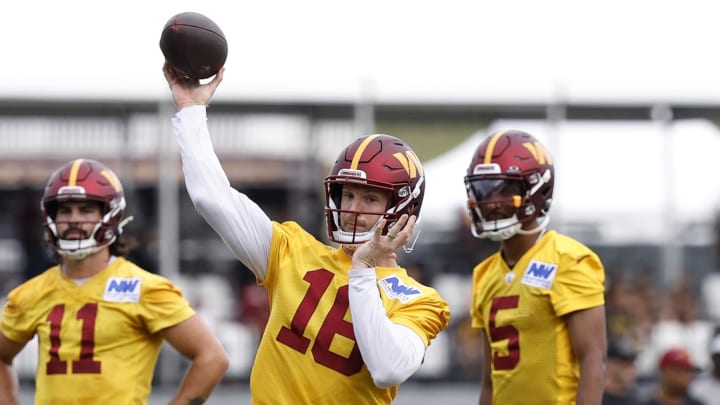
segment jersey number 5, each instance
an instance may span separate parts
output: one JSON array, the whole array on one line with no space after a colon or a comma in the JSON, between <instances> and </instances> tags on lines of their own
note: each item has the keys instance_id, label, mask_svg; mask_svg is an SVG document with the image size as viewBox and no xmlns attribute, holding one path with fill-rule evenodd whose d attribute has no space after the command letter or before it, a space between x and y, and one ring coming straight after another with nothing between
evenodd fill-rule
<instances>
[{"instance_id":1,"label":"jersey number 5","mask_svg":"<svg viewBox=\"0 0 720 405\"><path fill-rule=\"evenodd\" d=\"M101 362L93 360L95 323L96 319L98 306L97 303L88 303L78 310L76 317L83 322L81 333L81 348L79 360L72 361L72 373L91 373L96 374L101 372ZM61 346L60 333L65 308L64 304L58 304L48 314L47 319L50 323L50 348L49 353L50 359L46 365L47 374L67 374L67 361L60 360L59 355L59 351Z\"/></svg>"},{"instance_id":2,"label":"jersey number 5","mask_svg":"<svg viewBox=\"0 0 720 405\"><path fill-rule=\"evenodd\" d=\"M497 297L493 299L490 310L489 323L489 333L492 342L507 340L507 349L508 355L502 356L494 351L492 361L494 370L508 370L512 369L518 364L520 359L519 332L516 328L510 325L500 326L496 326L496 318L499 311L506 309L513 309L518 307L519 303L519 296L508 296L504 297Z\"/></svg>"},{"instance_id":3,"label":"jersey number 5","mask_svg":"<svg viewBox=\"0 0 720 405\"><path fill-rule=\"evenodd\" d=\"M363 363L359 348L355 340L352 324L344 319L349 307L348 292L348 284L339 288L330 311L320 327L311 350L314 359L317 363L348 376L355 374L362 369ZM303 279L310 284L306 293L293 316L290 327L283 326L276 337L278 341L295 350L304 354L312 341L304 335L305 330L323 295L328 288L334 275L325 268L307 272ZM341 335L348 339L352 340L354 344L348 359L329 350L335 334Z\"/></svg>"}]
</instances>

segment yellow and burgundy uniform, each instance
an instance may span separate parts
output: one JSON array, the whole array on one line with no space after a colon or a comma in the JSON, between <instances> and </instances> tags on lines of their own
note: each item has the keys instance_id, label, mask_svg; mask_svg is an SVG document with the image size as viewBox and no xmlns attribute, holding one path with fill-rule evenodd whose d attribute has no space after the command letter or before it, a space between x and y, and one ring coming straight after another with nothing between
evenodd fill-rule
<instances>
[{"instance_id":1,"label":"yellow and burgundy uniform","mask_svg":"<svg viewBox=\"0 0 720 405\"><path fill-rule=\"evenodd\" d=\"M177 324L196 314L178 289L165 278L148 272L121 258L117 258L109 266L90 278L83 285L78 285L62 273L60 266L53 267L16 288L9 295L2 315L1 330L6 337L17 342L28 342L36 333L39 340L39 353L36 377L36 404L69 405L91 404L114 405L147 404L154 369L163 341L158 331Z\"/></svg>"},{"instance_id":2,"label":"yellow and burgundy uniform","mask_svg":"<svg viewBox=\"0 0 720 405\"><path fill-rule=\"evenodd\" d=\"M294 222L273 223L274 229L266 279L261 283L267 288L272 310L255 361L250 381L254 404L354 404L390 404L397 391L397 386L384 389L375 386L361 356L354 334L348 299L348 272L351 267L351 259L342 249L324 245ZM417 333L427 345L448 324L449 312L447 304L435 290L419 283L407 275L403 268L377 268L378 287L386 313L392 321L408 327Z\"/></svg>"},{"instance_id":3,"label":"yellow and burgundy uniform","mask_svg":"<svg viewBox=\"0 0 720 405\"><path fill-rule=\"evenodd\" d=\"M491 373L493 388L493 402L497 404L574 404L579 377L579 366L573 355L568 329L563 317L575 311L604 305L604 269L597 255L584 245L564 235L549 230L510 270L499 252L486 259L474 269L471 315L473 327L483 328L491 347Z\"/></svg>"}]
</instances>

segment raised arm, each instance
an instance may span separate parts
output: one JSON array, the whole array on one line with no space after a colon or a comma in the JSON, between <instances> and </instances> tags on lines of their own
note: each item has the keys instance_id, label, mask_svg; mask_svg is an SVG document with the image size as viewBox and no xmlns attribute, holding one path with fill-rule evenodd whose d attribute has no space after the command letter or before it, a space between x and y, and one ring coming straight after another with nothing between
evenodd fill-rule
<instances>
[{"instance_id":1,"label":"raised arm","mask_svg":"<svg viewBox=\"0 0 720 405\"><path fill-rule=\"evenodd\" d=\"M221 69L213 80L206 84L185 79L177 75L167 63L163 69L178 110L172 121L180 148L184 176L188 193L197 211L219 235L237 258L251 270L260 281L266 276L268 256L272 239L272 222L260 207L245 195L232 188L229 181L213 148L207 125L206 107L223 77L224 69Z\"/></svg>"}]
</instances>

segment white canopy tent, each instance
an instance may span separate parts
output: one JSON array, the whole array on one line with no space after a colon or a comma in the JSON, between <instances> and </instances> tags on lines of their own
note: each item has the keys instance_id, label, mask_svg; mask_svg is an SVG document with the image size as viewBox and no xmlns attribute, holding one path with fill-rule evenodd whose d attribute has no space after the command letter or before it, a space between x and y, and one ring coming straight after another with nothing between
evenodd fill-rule
<instances>
[{"instance_id":1,"label":"white canopy tent","mask_svg":"<svg viewBox=\"0 0 720 405\"><path fill-rule=\"evenodd\" d=\"M466 210L463 177L474 150L487 134L503 129L520 129L531 133L547 146L554 158L556 171L555 201L551 214L552 226L591 225L599 231L602 240L609 243L630 242L662 242L674 223L677 235L694 240L708 240L707 227L714 219L720 198L720 182L715 179L720 153L720 132L711 122L704 120L678 120L666 125L649 121L560 121L555 123L538 120L504 120L493 122L488 130L474 134L464 142L445 154L425 163L424 167L428 182L422 218L424 228L447 231L456 225L457 212Z\"/></svg>"}]
</instances>

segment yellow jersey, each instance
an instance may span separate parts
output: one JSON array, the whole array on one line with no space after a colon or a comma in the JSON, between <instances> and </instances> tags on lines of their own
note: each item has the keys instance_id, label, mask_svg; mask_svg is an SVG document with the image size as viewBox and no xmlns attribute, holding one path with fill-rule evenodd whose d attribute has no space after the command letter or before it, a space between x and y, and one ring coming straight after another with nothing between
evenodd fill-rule
<instances>
[{"instance_id":1,"label":"yellow jersey","mask_svg":"<svg viewBox=\"0 0 720 405\"><path fill-rule=\"evenodd\" d=\"M18 342L28 342L34 335L38 335L39 349L35 400L37 405L82 405L93 404L114 405L147 404L154 368L164 339L156 332L191 318L195 313L178 289L165 278L148 272L120 257L80 286L62 273L60 266L54 266L11 291L2 314L0 330L9 339Z\"/></svg>"},{"instance_id":2,"label":"yellow jersey","mask_svg":"<svg viewBox=\"0 0 720 405\"><path fill-rule=\"evenodd\" d=\"M354 404L390 404L397 393L397 385L386 389L376 387L364 363L354 334L348 299L348 273L351 267L351 259L342 249L325 245L306 232L296 222L275 223L266 278L260 283L267 289L270 303L270 316L257 353L250 380L253 404ZM449 309L447 304L434 289L420 284L400 268L376 268L378 287L385 310L391 320L414 330L427 345L448 323Z\"/></svg>"},{"instance_id":3,"label":"yellow jersey","mask_svg":"<svg viewBox=\"0 0 720 405\"><path fill-rule=\"evenodd\" d=\"M483 328L491 347L491 373L493 388L493 402L497 404L574 404L579 378L579 365L573 355L568 329L563 317L572 312L603 305L605 272L601 262L597 255L578 241L550 230L510 269L498 251L474 268L471 315L473 327Z\"/></svg>"}]
</instances>

